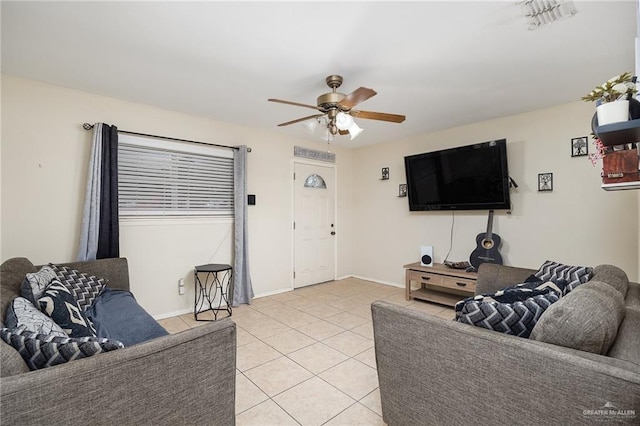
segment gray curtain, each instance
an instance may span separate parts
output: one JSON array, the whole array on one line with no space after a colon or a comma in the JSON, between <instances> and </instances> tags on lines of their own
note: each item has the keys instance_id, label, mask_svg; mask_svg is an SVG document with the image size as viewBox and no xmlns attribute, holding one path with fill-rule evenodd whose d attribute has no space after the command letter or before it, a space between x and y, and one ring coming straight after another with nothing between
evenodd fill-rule
<instances>
[{"instance_id":1,"label":"gray curtain","mask_svg":"<svg viewBox=\"0 0 640 426\"><path fill-rule=\"evenodd\" d=\"M119 257L119 226L117 185L118 187L117 172L118 167L117 156L118 137L116 126L110 126L103 123L96 123L93 127L93 136L82 220L80 240L77 257L77 261L93 260L100 258Z\"/></svg>"},{"instance_id":2,"label":"gray curtain","mask_svg":"<svg viewBox=\"0 0 640 426\"><path fill-rule=\"evenodd\" d=\"M78 250L77 261L95 260L97 251L98 244L100 205L102 154L102 124L96 123L93 128L93 137L86 189L79 248Z\"/></svg>"},{"instance_id":3,"label":"gray curtain","mask_svg":"<svg viewBox=\"0 0 640 426\"><path fill-rule=\"evenodd\" d=\"M254 294L252 286L249 267L247 225L247 203L246 172L247 146L240 146L234 152L234 256L232 302L232 306L237 306L241 304L250 304Z\"/></svg>"}]
</instances>

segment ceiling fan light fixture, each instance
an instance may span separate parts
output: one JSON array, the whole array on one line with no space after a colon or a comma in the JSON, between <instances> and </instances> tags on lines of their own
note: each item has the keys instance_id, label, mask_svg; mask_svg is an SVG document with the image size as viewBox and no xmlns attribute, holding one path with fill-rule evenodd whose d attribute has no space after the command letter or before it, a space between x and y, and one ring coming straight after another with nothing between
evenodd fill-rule
<instances>
[{"instance_id":1,"label":"ceiling fan light fixture","mask_svg":"<svg viewBox=\"0 0 640 426\"><path fill-rule=\"evenodd\" d=\"M354 121L353 117L349 114L345 113L341 111L336 114L335 125L338 130L345 131L345 130L349 132L352 140L356 138L363 130Z\"/></svg>"},{"instance_id":2,"label":"ceiling fan light fixture","mask_svg":"<svg viewBox=\"0 0 640 426\"><path fill-rule=\"evenodd\" d=\"M351 140L355 139L359 134L363 132L363 129L361 128L354 122L350 128L348 130L350 134L351 138Z\"/></svg>"},{"instance_id":3,"label":"ceiling fan light fixture","mask_svg":"<svg viewBox=\"0 0 640 426\"><path fill-rule=\"evenodd\" d=\"M313 120L308 120L303 122L304 127L306 128L309 133L313 134L319 125L320 124L318 119L311 119Z\"/></svg>"},{"instance_id":4,"label":"ceiling fan light fixture","mask_svg":"<svg viewBox=\"0 0 640 426\"><path fill-rule=\"evenodd\" d=\"M348 130L355 124L352 116L343 112L338 112L336 116L336 127L340 130Z\"/></svg>"}]
</instances>

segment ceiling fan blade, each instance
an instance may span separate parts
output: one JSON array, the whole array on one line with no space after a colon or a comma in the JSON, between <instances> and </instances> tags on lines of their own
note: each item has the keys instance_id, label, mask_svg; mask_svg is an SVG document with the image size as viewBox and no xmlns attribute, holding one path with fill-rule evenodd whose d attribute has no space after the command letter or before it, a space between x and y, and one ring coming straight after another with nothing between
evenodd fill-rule
<instances>
[{"instance_id":1,"label":"ceiling fan blade","mask_svg":"<svg viewBox=\"0 0 640 426\"><path fill-rule=\"evenodd\" d=\"M343 109L347 110L364 101L378 94L372 89L360 87L348 95L343 99L339 102L339 106Z\"/></svg>"},{"instance_id":2,"label":"ceiling fan blade","mask_svg":"<svg viewBox=\"0 0 640 426\"><path fill-rule=\"evenodd\" d=\"M268 101L273 102L281 103L291 105L304 107L311 108L315 110L318 110L317 106L313 106L311 105L294 102L290 101L275 99L268 99Z\"/></svg>"},{"instance_id":3,"label":"ceiling fan blade","mask_svg":"<svg viewBox=\"0 0 640 426\"><path fill-rule=\"evenodd\" d=\"M366 111L355 111L353 110L349 112L353 116L359 118L376 120L392 122L397 123L401 123L407 118L403 115Z\"/></svg>"},{"instance_id":4,"label":"ceiling fan blade","mask_svg":"<svg viewBox=\"0 0 640 426\"><path fill-rule=\"evenodd\" d=\"M349 134L349 131L347 130L338 130L338 133L341 135L345 135Z\"/></svg>"},{"instance_id":5,"label":"ceiling fan blade","mask_svg":"<svg viewBox=\"0 0 640 426\"><path fill-rule=\"evenodd\" d=\"M315 118L323 116L325 114L317 114L313 115L301 118L287 122L279 124L278 123L278 127L286 126L289 125L297 123L303 121L308 120L312 118Z\"/></svg>"}]
</instances>

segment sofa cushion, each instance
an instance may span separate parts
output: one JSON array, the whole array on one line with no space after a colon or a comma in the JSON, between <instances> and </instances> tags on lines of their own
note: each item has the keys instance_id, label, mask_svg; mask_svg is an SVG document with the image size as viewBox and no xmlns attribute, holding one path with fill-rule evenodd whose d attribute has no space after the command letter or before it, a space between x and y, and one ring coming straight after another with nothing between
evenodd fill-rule
<instances>
[{"instance_id":1,"label":"sofa cushion","mask_svg":"<svg viewBox=\"0 0 640 426\"><path fill-rule=\"evenodd\" d=\"M77 301L80 308L85 311L89 308L95 299L105 287L106 283L106 279L84 273L65 266L59 266L51 263L50 266L56 275L59 281L71 291Z\"/></svg>"},{"instance_id":2,"label":"sofa cushion","mask_svg":"<svg viewBox=\"0 0 640 426\"><path fill-rule=\"evenodd\" d=\"M627 274L621 269L615 266L614 265L597 265L593 270L592 279L596 281L600 281L608 284L614 287L621 293L623 297L626 297L629 285L629 280Z\"/></svg>"},{"instance_id":3,"label":"sofa cushion","mask_svg":"<svg viewBox=\"0 0 640 426\"><path fill-rule=\"evenodd\" d=\"M560 298L566 283L559 281L559 285L549 282L531 281L501 290L493 294L480 295L462 300L455 305L456 321L522 337L528 337L542 314L549 306Z\"/></svg>"},{"instance_id":4,"label":"sofa cushion","mask_svg":"<svg viewBox=\"0 0 640 426\"><path fill-rule=\"evenodd\" d=\"M150 315L139 305L131 293L127 291L113 290L107 288L96 300L86 313L88 317L95 325L98 337L103 337L115 339L128 346L144 342L168 334L166 330Z\"/></svg>"},{"instance_id":5,"label":"sofa cushion","mask_svg":"<svg viewBox=\"0 0 640 426\"><path fill-rule=\"evenodd\" d=\"M500 289L511 286L515 283L522 283L528 277L536 272L536 270L488 263L482 263L478 269L475 295L492 293Z\"/></svg>"},{"instance_id":6,"label":"sofa cushion","mask_svg":"<svg viewBox=\"0 0 640 426\"><path fill-rule=\"evenodd\" d=\"M56 276L56 272L49 266L43 266L40 270L34 273L26 273L21 288L21 296L35 304L42 295L47 287Z\"/></svg>"},{"instance_id":7,"label":"sofa cushion","mask_svg":"<svg viewBox=\"0 0 640 426\"><path fill-rule=\"evenodd\" d=\"M37 272L38 268L28 259L23 257L16 257L7 260L0 265L0 272L4 273L11 272L19 273L24 277L25 274L30 273Z\"/></svg>"},{"instance_id":8,"label":"sofa cushion","mask_svg":"<svg viewBox=\"0 0 640 426\"><path fill-rule=\"evenodd\" d=\"M621 294L616 289L609 285L598 281L592 281L582 285L549 308L541 317L535 326L531 334L532 339L565 347L601 354L606 354L616 338L619 326L624 316L624 300Z\"/></svg>"},{"instance_id":9,"label":"sofa cushion","mask_svg":"<svg viewBox=\"0 0 640 426\"><path fill-rule=\"evenodd\" d=\"M42 311L49 316L71 337L85 337L90 336L95 337L95 330L80 307L69 289L56 279L50 283L43 295L38 301L39 306Z\"/></svg>"},{"instance_id":10,"label":"sofa cushion","mask_svg":"<svg viewBox=\"0 0 640 426\"><path fill-rule=\"evenodd\" d=\"M611 357L628 361L640 366L640 311L635 309L627 308L625 311L625 316L618 329L617 336L607 355Z\"/></svg>"},{"instance_id":11,"label":"sofa cushion","mask_svg":"<svg viewBox=\"0 0 640 426\"><path fill-rule=\"evenodd\" d=\"M630 283L628 289L627 294L625 298L625 305L627 309L632 309L640 311L640 284L636 283Z\"/></svg>"},{"instance_id":12,"label":"sofa cushion","mask_svg":"<svg viewBox=\"0 0 640 426\"><path fill-rule=\"evenodd\" d=\"M11 303L7 310L5 322L6 327L16 329L23 326L29 331L34 333L47 335L52 334L61 337L67 337L67 335L61 327L53 321L53 319L43 313L28 300L22 297L17 297Z\"/></svg>"},{"instance_id":13,"label":"sofa cushion","mask_svg":"<svg viewBox=\"0 0 640 426\"><path fill-rule=\"evenodd\" d=\"M13 347L0 339L0 377L6 377L20 374L31 371L30 370L23 358L20 355Z\"/></svg>"},{"instance_id":14,"label":"sofa cushion","mask_svg":"<svg viewBox=\"0 0 640 426\"><path fill-rule=\"evenodd\" d=\"M534 276L543 281L551 281L555 283L560 280L566 281L567 285L562 294L566 294L571 291L577 286L586 282L591 278L592 268L583 266L573 266L547 260L542 265L534 275Z\"/></svg>"},{"instance_id":15,"label":"sofa cushion","mask_svg":"<svg viewBox=\"0 0 640 426\"><path fill-rule=\"evenodd\" d=\"M35 370L53 366L77 359L85 358L124 347L123 343L113 340L91 337L76 338L48 336L27 331L23 328L16 330L3 327L0 331L0 337L7 343L14 347L22 357L31 370Z\"/></svg>"}]
</instances>

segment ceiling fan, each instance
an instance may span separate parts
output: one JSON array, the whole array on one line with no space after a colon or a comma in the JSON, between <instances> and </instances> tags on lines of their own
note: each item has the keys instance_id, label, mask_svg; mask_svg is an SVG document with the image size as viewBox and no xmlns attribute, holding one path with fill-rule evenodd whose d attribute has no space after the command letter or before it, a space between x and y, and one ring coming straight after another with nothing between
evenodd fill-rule
<instances>
[{"instance_id":1,"label":"ceiling fan","mask_svg":"<svg viewBox=\"0 0 640 426\"><path fill-rule=\"evenodd\" d=\"M276 99L268 99L268 101L304 107L320 111L320 114L315 114L279 124L279 127L286 126L311 119L315 119L319 120L325 116L328 130L332 135L341 134L341 135L350 134L352 140L363 131L354 121L353 117L399 123L405 121L405 116L403 115L357 110L351 110L354 106L378 94L370 88L360 87L351 93L347 95L337 92L343 81L342 77L338 75L331 75L326 78L326 83L333 91L320 95L317 99L317 106Z\"/></svg>"}]
</instances>

